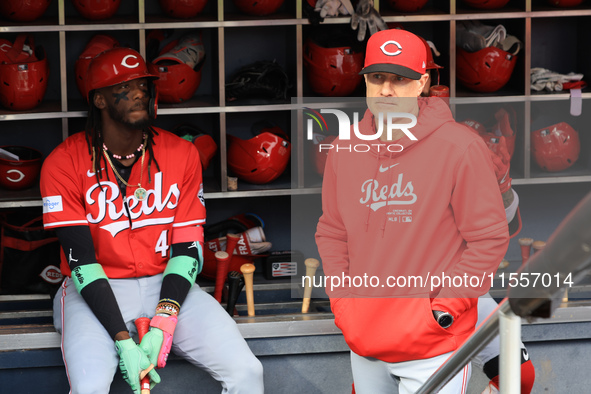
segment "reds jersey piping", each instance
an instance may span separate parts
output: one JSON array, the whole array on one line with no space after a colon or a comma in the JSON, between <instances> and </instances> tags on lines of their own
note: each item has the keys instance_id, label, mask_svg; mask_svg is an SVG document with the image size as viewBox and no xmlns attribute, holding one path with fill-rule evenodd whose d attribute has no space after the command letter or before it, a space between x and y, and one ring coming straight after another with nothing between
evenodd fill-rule
<instances>
[{"instance_id":1,"label":"reds jersey piping","mask_svg":"<svg viewBox=\"0 0 591 394\"><path fill-rule=\"evenodd\" d=\"M198 152L194 145L162 129L154 128L159 133L153 137L153 150L161 172L153 161L148 175L148 156L144 161L142 186L147 190L147 198L143 201L137 200L133 194L137 187L127 187L126 196L122 196L113 170L101 160L101 168L105 171L98 184L83 131L64 140L45 160L41 175L41 192L43 199L43 209L44 227L48 229L67 226L89 226L93 239L97 259L109 278L123 278L153 275L163 272L170 255L172 229L205 224L205 206L203 197L202 174ZM133 165L128 183L136 186L140 181L141 159ZM61 271L66 275L70 275L68 261L77 257L62 251Z\"/></svg>"}]
</instances>

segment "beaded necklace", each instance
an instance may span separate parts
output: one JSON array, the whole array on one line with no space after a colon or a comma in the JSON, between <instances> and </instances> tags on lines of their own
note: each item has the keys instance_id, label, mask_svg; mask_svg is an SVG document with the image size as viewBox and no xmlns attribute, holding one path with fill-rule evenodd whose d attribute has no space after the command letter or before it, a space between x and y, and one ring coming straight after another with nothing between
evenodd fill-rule
<instances>
[{"instance_id":1,"label":"beaded necklace","mask_svg":"<svg viewBox=\"0 0 591 394\"><path fill-rule=\"evenodd\" d=\"M147 195L147 191L141 185L143 178L143 172L145 153L145 145L147 136L144 132L144 139L141 145L142 158L141 159L140 182L136 185L131 185L126 182L116 169L111 160L109 154L108 149L103 145L103 150L105 157L111 168L119 180L127 187L138 187L134 193L135 198L140 201L146 200ZM117 158L114 154L113 157ZM133 158L134 154L131 155Z\"/></svg>"},{"instance_id":2,"label":"beaded necklace","mask_svg":"<svg viewBox=\"0 0 591 394\"><path fill-rule=\"evenodd\" d=\"M126 159L130 159L136 156L137 153L141 152L144 148L144 142L146 139L146 133L143 133L143 137L142 142L138 148L132 153L123 157L120 155L115 154L112 152L110 152L112 156L116 159L121 160ZM109 152L109 150L105 144L103 142L103 150Z\"/></svg>"}]
</instances>

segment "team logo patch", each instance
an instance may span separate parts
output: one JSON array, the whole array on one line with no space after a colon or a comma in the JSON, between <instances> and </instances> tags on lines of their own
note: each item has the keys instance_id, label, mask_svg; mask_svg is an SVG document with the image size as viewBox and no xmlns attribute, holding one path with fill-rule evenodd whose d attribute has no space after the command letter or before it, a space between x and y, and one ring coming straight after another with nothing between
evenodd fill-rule
<instances>
[{"instance_id":1,"label":"team logo patch","mask_svg":"<svg viewBox=\"0 0 591 394\"><path fill-rule=\"evenodd\" d=\"M401 45L397 42L393 40L389 40L384 43L380 46L381 51L386 55L389 56L396 56L402 53L402 49ZM391 47L392 44L395 47Z\"/></svg>"},{"instance_id":2,"label":"team logo patch","mask_svg":"<svg viewBox=\"0 0 591 394\"><path fill-rule=\"evenodd\" d=\"M53 265L49 265L38 275L45 281L52 284L56 284L60 283L63 279L63 276L59 268Z\"/></svg>"},{"instance_id":3,"label":"team logo patch","mask_svg":"<svg viewBox=\"0 0 591 394\"><path fill-rule=\"evenodd\" d=\"M297 275L297 262L278 262L272 264L272 277L286 277L293 276Z\"/></svg>"},{"instance_id":4,"label":"team logo patch","mask_svg":"<svg viewBox=\"0 0 591 394\"><path fill-rule=\"evenodd\" d=\"M43 200L43 213L62 212L63 210L62 197L63 196L59 195L58 196L54 196L44 197Z\"/></svg>"}]
</instances>

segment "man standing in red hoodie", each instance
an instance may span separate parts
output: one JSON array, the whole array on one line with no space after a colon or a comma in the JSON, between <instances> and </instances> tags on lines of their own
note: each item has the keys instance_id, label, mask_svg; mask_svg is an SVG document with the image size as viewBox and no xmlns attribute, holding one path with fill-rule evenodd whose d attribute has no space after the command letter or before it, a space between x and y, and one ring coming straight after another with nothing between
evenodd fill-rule
<instances>
[{"instance_id":1,"label":"man standing in red hoodie","mask_svg":"<svg viewBox=\"0 0 591 394\"><path fill-rule=\"evenodd\" d=\"M377 32L368 40L364 70L368 109L360 122L352 127L349 139L340 138L334 141L325 166L322 195L323 213L318 223L316 239L327 282L327 288L335 320L350 348L354 382L357 393L391 393L397 384L400 393L414 393L426 380L474 330L477 317L477 298L488 291L492 277L507 249L509 237L505 212L487 147L481 139L466 127L455 122L446 103L438 98L420 98L421 92L428 78L426 71L427 54L422 40L408 31L394 29ZM445 386L441 393L460 393L465 391L470 372L467 367Z\"/></svg>"}]
</instances>

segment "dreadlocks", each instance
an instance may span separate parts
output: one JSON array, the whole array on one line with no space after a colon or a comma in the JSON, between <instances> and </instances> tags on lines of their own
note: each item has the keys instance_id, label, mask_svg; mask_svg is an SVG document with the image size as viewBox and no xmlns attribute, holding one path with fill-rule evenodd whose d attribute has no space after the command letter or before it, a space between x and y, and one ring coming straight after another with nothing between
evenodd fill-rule
<instances>
[{"instance_id":1,"label":"dreadlocks","mask_svg":"<svg viewBox=\"0 0 591 394\"><path fill-rule=\"evenodd\" d=\"M88 151L92 161L92 168L99 185L102 177L101 160L105 168L107 168L107 163L103 153L102 120L100 110L93 104L94 90L89 95L90 106L87 117L85 129L85 136L88 147ZM151 164L154 162L158 171L160 171L159 165L153 151L153 147L154 143L153 138L159 133L151 126L143 130L147 135L146 148L149 153L148 166L148 183L151 183ZM108 171L107 178L108 179Z\"/></svg>"}]
</instances>

